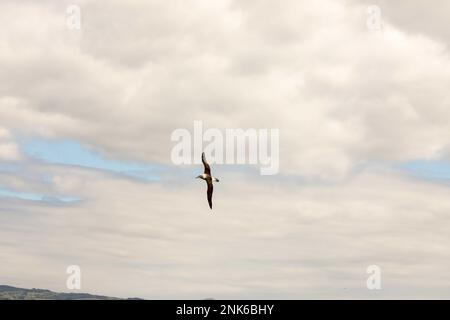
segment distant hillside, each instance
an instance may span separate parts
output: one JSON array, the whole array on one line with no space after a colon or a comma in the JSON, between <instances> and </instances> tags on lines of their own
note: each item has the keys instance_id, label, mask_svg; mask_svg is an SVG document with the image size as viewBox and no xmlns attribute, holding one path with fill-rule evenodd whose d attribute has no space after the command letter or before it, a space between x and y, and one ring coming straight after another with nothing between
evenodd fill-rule
<instances>
[{"instance_id":1,"label":"distant hillside","mask_svg":"<svg viewBox=\"0 0 450 320\"><path fill-rule=\"evenodd\" d=\"M10 286L0 285L0 300L122 300L118 298L97 295L93 295L84 293L58 293L47 290L39 289L25 289L12 287Z\"/></svg>"}]
</instances>

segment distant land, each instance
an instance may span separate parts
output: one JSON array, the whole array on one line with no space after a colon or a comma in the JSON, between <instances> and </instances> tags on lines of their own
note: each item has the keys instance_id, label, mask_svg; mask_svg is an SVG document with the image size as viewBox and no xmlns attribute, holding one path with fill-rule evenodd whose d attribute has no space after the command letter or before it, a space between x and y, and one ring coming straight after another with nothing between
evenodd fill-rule
<instances>
[{"instance_id":1,"label":"distant land","mask_svg":"<svg viewBox=\"0 0 450 320\"><path fill-rule=\"evenodd\" d=\"M18 288L14 287L5 285L0 285L0 300L142 300L138 298L121 299L119 298L97 295L93 295L85 293L59 293L48 290L42 289L35 289L37 288L29 289Z\"/></svg>"}]
</instances>

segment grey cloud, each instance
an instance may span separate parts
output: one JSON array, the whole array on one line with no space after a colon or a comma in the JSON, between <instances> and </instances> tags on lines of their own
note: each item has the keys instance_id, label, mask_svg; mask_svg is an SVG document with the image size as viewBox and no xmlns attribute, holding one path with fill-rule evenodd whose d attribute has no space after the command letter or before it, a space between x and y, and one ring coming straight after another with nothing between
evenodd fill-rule
<instances>
[{"instance_id":1,"label":"grey cloud","mask_svg":"<svg viewBox=\"0 0 450 320\"><path fill-rule=\"evenodd\" d=\"M444 275L450 261L447 248L448 238L446 214L450 208L447 186L406 179L388 172L378 171L362 173L350 180L334 186L320 185L295 188L293 183L252 184L245 174L222 173L222 181L236 181L217 186L214 215L209 212L203 196L205 186L189 179L182 179L176 189L170 184L144 184L79 169L63 170L56 166L52 171L55 190L77 192L79 196L90 199L79 206L52 208L32 205L25 207L3 201L1 209L2 251L6 260L16 262L13 269L2 263L2 274L7 274L11 284L36 283L36 276L41 280L38 285L64 291L64 265L77 264L82 265L84 290L122 296L137 295L150 298L237 298L308 298L371 297L373 293L365 289L366 268L373 263L381 266L387 290L378 293L377 297L443 297L442 285L450 280ZM10 216L9 210L15 207L29 213ZM26 269L29 264L41 268ZM409 288L415 288L414 292L404 293Z\"/></svg>"},{"instance_id":2,"label":"grey cloud","mask_svg":"<svg viewBox=\"0 0 450 320\"><path fill-rule=\"evenodd\" d=\"M426 37L430 37L439 41L444 41L447 47L450 45L450 32L448 26L448 13L450 10L450 4L444 0L434 1L432 4L428 2L419 0L406 1L404 0L397 1L376 0L372 1L351 1L351 3L360 5L365 8L369 5L377 5L381 10L383 20L393 24L405 31L414 35L422 35Z\"/></svg>"}]
</instances>

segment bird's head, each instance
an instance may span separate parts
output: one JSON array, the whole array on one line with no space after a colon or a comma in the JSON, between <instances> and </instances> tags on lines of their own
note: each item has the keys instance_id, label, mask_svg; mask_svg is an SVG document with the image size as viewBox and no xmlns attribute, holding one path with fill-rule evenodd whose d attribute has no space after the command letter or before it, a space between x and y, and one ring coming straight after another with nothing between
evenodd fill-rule
<instances>
[{"instance_id":1,"label":"bird's head","mask_svg":"<svg viewBox=\"0 0 450 320\"><path fill-rule=\"evenodd\" d=\"M202 177L203 176L199 175L195 178L197 179L201 179Z\"/></svg>"}]
</instances>

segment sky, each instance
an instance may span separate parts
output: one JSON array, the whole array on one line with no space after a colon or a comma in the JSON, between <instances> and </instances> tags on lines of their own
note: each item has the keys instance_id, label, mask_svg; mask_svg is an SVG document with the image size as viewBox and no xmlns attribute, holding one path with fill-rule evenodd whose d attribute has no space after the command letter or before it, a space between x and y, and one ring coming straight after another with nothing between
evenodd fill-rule
<instances>
[{"instance_id":1,"label":"sky","mask_svg":"<svg viewBox=\"0 0 450 320\"><path fill-rule=\"evenodd\" d=\"M450 68L448 15L450 8L448 1L388 1L326 0L310 1L230 0L118 1L66 0L22 1L5 0L0 2L0 257L0 284L68 292L66 267L78 264L82 274L80 291L111 296L156 299L433 299L450 298L450 182ZM263 176L252 165L212 165L213 174L221 180L214 188L214 211L207 206L204 182L194 179L204 169L198 165L175 165L171 160L171 132L182 127L191 130L195 121L202 121L205 127L220 129L280 129L280 169L277 175ZM368 266L380 267L382 287L379 291L366 288ZM81 10L80 29L69 28L67 8L73 4ZM374 29L373 5L380 10Z\"/></svg>"}]
</instances>

